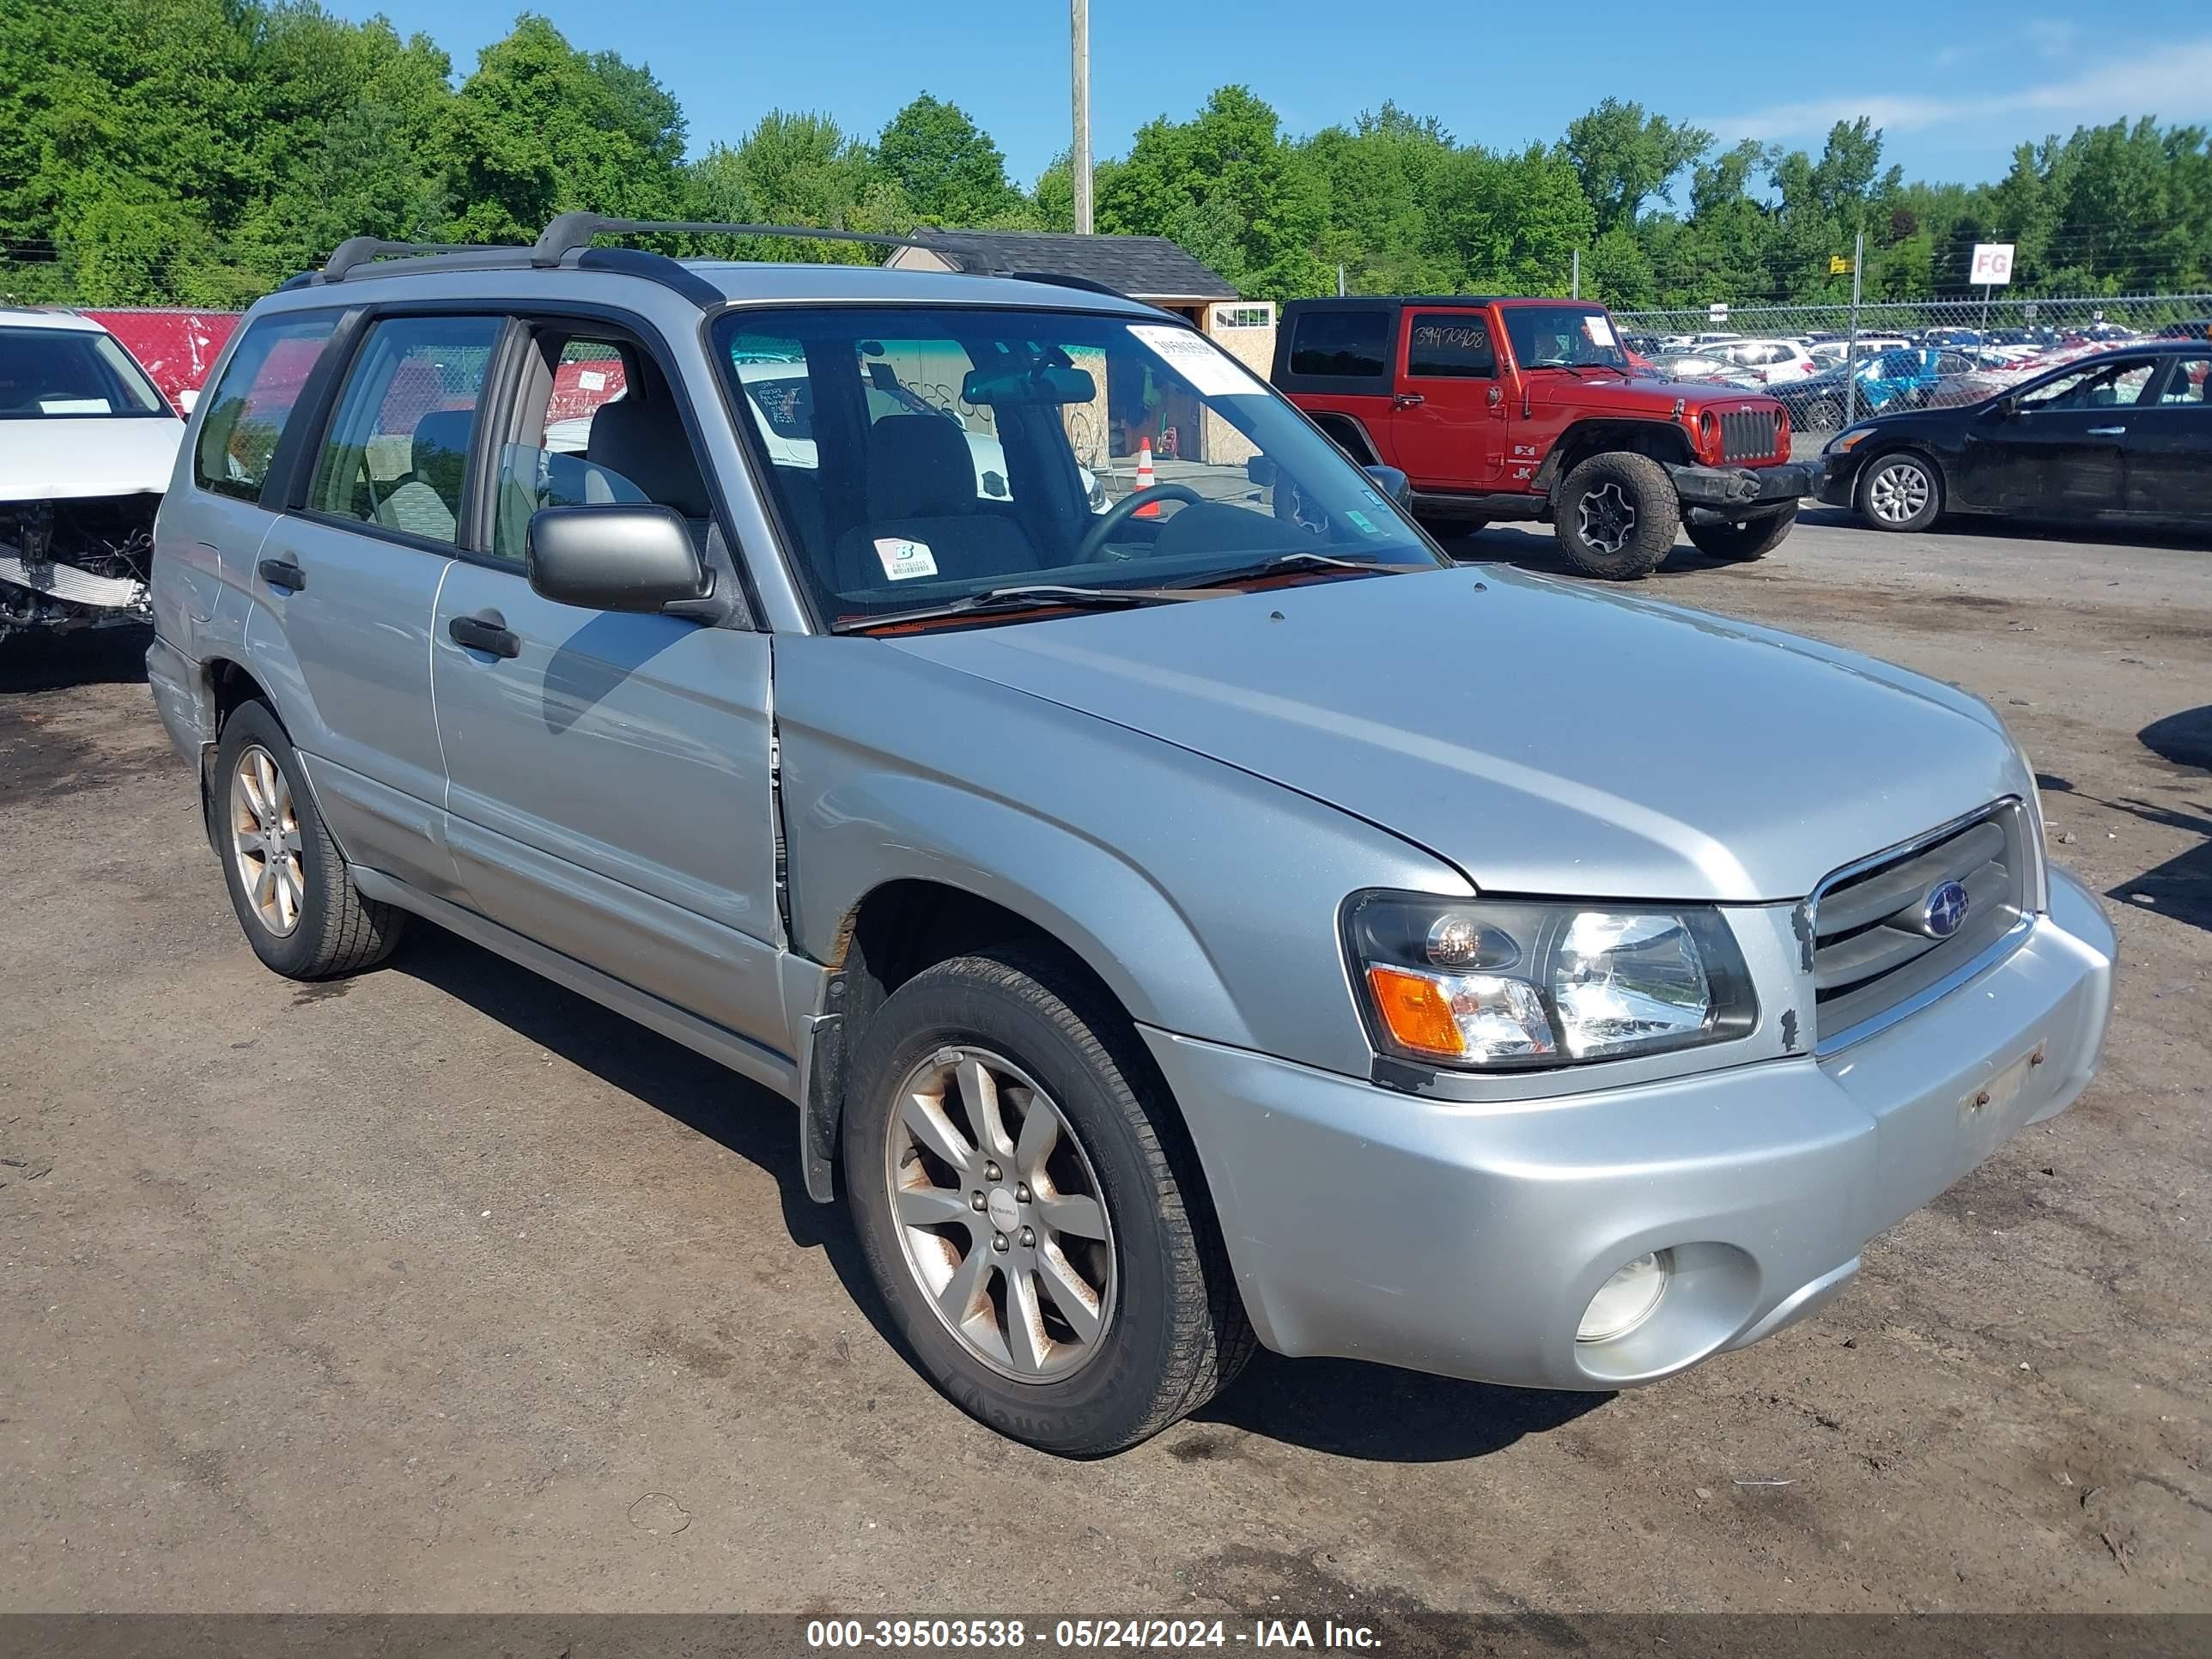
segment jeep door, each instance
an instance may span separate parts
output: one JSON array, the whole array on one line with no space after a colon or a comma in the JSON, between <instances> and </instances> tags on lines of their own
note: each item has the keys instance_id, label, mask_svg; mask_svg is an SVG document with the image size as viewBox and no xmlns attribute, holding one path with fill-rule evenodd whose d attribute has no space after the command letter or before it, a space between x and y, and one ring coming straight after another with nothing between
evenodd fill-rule
<instances>
[{"instance_id":1,"label":"jeep door","mask_svg":"<svg viewBox=\"0 0 2212 1659\"><path fill-rule=\"evenodd\" d=\"M531 515L542 507L654 501L684 515L726 592L736 586L696 441L696 420L646 332L602 322L535 316L520 325L485 471L487 506L439 594L428 651L447 778L447 836L469 903L497 923L781 1054L783 1026L775 967L775 842L770 784L769 635L682 616L592 611L540 597L526 580L526 553Z\"/></svg>"},{"instance_id":2,"label":"jeep door","mask_svg":"<svg viewBox=\"0 0 2212 1659\"><path fill-rule=\"evenodd\" d=\"M290 508L271 526L252 567L246 645L252 665L271 690L333 833L349 860L446 896L454 885L443 839L444 771L431 700L429 637L434 605L469 504L467 479L479 408L504 319L495 315L370 315L356 317L326 362L345 370L327 422L291 467Z\"/></svg>"},{"instance_id":3,"label":"jeep door","mask_svg":"<svg viewBox=\"0 0 2212 1659\"><path fill-rule=\"evenodd\" d=\"M1496 488L1503 474L1507 406L1490 313L1483 307L1407 307L1398 344L1391 436L1398 464L1417 489L1469 491Z\"/></svg>"}]
</instances>

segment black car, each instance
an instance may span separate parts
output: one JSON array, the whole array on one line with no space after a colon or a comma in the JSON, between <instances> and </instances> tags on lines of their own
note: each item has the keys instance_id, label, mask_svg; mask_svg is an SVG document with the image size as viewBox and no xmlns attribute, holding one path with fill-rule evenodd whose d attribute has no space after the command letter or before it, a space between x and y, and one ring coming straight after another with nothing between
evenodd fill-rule
<instances>
[{"instance_id":1,"label":"black car","mask_svg":"<svg viewBox=\"0 0 2212 1659\"><path fill-rule=\"evenodd\" d=\"M1946 513L2005 514L2057 521L2166 521L2212 527L2212 345L2198 340L2148 342L2079 359L1976 403L1878 416L1840 431L1824 449L1823 502L1852 506L1875 528L1899 531L1922 530Z\"/></svg>"}]
</instances>

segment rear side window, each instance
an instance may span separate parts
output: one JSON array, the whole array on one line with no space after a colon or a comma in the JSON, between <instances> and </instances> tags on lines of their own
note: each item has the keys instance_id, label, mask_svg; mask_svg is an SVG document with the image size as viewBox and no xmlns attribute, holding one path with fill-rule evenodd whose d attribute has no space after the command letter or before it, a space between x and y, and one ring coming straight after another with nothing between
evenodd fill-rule
<instances>
[{"instance_id":1,"label":"rear side window","mask_svg":"<svg viewBox=\"0 0 2212 1659\"><path fill-rule=\"evenodd\" d=\"M504 323L498 317L392 318L378 323L365 339L319 454L307 504L312 510L450 545L455 542L471 440L492 354Z\"/></svg>"},{"instance_id":2,"label":"rear side window","mask_svg":"<svg viewBox=\"0 0 2212 1659\"><path fill-rule=\"evenodd\" d=\"M1392 313L1388 311L1318 311L1300 315L1296 323L1290 357L1291 374L1319 377L1382 379L1385 374Z\"/></svg>"},{"instance_id":3,"label":"rear side window","mask_svg":"<svg viewBox=\"0 0 2212 1659\"><path fill-rule=\"evenodd\" d=\"M1477 313L1417 313L1411 319L1408 344L1407 375L1429 378L1495 378L1497 365L1486 319Z\"/></svg>"},{"instance_id":4,"label":"rear side window","mask_svg":"<svg viewBox=\"0 0 2212 1659\"><path fill-rule=\"evenodd\" d=\"M338 319L336 313L269 318L252 325L234 354L205 408L195 452L195 479L202 489L250 501L258 501L284 426Z\"/></svg>"}]
</instances>

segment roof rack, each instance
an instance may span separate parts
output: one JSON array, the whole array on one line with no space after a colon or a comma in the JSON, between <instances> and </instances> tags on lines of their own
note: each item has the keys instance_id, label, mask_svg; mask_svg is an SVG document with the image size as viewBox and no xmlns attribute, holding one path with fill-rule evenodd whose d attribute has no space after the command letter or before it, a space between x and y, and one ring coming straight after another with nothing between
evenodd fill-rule
<instances>
[{"instance_id":1,"label":"roof rack","mask_svg":"<svg viewBox=\"0 0 2212 1659\"><path fill-rule=\"evenodd\" d=\"M580 211L562 214L550 222L530 251L531 264L540 267L557 266L569 254L588 247L594 236L607 234L672 234L778 236L799 239L854 242L897 248L926 248L942 253L944 250L909 237L830 228L712 222L664 222L623 219Z\"/></svg>"},{"instance_id":2,"label":"roof rack","mask_svg":"<svg viewBox=\"0 0 2212 1659\"><path fill-rule=\"evenodd\" d=\"M325 283L343 281L355 269L386 256L502 252L510 250L500 245L392 241L368 236L353 237L340 243L313 280Z\"/></svg>"}]
</instances>

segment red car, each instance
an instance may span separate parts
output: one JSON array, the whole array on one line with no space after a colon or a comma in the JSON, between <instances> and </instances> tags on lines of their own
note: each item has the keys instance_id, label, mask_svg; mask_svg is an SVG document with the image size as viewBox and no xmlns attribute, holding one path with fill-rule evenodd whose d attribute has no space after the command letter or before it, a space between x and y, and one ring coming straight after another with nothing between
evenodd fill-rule
<instances>
[{"instance_id":1,"label":"red car","mask_svg":"<svg viewBox=\"0 0 2212 1659\"><path fill-rule=\"evenodd\" d=\"M1282 308L1273 382L1362 465L1389 466L1406 475L1414 510L1465 529L1505 519L1552 522L1565 561L1581 574L1619 580L1643 577L1665 558L1680 527L1709 556L1737 560L1760 557L1786 537L1802 499L1818 489L1818 466L1791 463L1790 419L1776 399L1757 392L1669 383L1639 374L1604 307L1585 301L1522 298L1391 297L1294 301Z\"/></svg>"}]
</instances>

